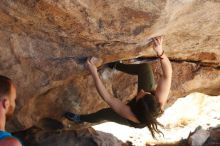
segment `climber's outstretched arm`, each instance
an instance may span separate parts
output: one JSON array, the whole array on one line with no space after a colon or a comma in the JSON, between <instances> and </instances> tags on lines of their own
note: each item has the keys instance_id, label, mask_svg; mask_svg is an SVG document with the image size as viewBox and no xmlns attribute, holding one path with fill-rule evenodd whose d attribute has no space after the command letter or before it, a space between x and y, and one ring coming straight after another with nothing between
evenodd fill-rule
<instances>
[{"instance_id":1,"label":"climber's outstretched arm","mask_svg":"<svg viewBox=\"0 0 220 146\"><path fill-rule=\"evenodd\" d=\"M93 58L89 59L88 59L86 63L86 66L89 70L92 76L95 83L96 88L99 94L108 105L117 113L121 116L134 122L139 122L138 120L132 112L129 106L123 103L118 99L113 97L107 90L100 79L98 74L97 69L93 62Z\"/></svg>"},{"instance_id":2,"label":"climber's outstretched arm","mask_svg":"<svg viewBox=\"0 0 220 146\"><path fill-rule=\"evenodd\" d=\"M162 44L163 38L161 37L157 37L153 39L154 43L154 45L153 47L156 52L160 58L161 65L163 73L163 74L160 79L158 83L158 85L156 89L156 96L158 99L160 103L162 108L163 108L167 100L169 93L171 85L172 75L172 67L170 62L168 58L165 54L163 49L162 48Z\"/></svg>"}]
</instances>

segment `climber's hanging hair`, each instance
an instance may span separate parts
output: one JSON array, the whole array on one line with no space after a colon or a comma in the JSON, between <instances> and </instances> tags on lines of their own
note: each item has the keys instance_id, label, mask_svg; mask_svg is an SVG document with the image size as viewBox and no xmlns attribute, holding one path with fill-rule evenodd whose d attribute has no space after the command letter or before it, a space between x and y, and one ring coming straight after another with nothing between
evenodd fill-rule
<instances>
[{"instance_id":1,"label":"climber's hanging hair","mask_svg":"<svg viewBox=\"0 0 220 146\"><path fill-rule=\"evenodd\" d=\"M137 116L141 123L145 123L150 131L153 138L157 138L155 137L155 133L162 134L163 136L163 133L158 129L158 125L159 126L163 128L163 125L158 122L157 119L157 118L163 114L163 112L160 107L160 103L158 102L153 94L153 93L145 95L143 98L142 98L138 100L136 104L136 108L135 111Z\"/></svg>"}]
</instances>

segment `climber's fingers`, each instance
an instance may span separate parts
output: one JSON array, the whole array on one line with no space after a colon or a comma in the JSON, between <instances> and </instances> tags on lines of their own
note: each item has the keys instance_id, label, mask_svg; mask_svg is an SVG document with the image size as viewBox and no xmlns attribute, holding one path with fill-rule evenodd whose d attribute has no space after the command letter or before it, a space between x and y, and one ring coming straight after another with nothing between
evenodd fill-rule
<instances>
[{"instance_id":1,"label":"climber's fingers","mask_svg":"<svg viewBox=\"0 0 220 146\"><path fill-rule=\"evenodd\" d=\"M90 59L90 57L88 57L85 64L85 67L88 69L91 64Z\"/></svg>"},{"instance_id":2,"label":"climber's fingers","mask_svg":"<svg viewBox=\"0 0 220 146\"><path fill-rule=\"evenodd\" d=\"M87 63L87 64L91 64L91 58L88 58Z\"/></svg>"},{"instance_id":3,"label":"climber's fingers","mask_svg":"<svg viewBox=\"0 0 220 146\"><path fill-rule=\"evenodd\" d=\"M158 40L160 44L162 44L163 38L163 36L158 36L157 39Z\"/></svg>"},{"instance_id":4,"label":"climber's fingers","mask_svg":"<svg viewBox=\"0 0 220 146\"><path fill-rule=\"evenodd\" d=\"M98 59L99 58L93 57L91 57L90 62L91 64L95 65L97 63Z\"/></svg>"},{"instance_id":5,"label":"climber's fingers","mask_svg":"<svg viewBox=\"0 0 220 146\"><path fill-rule=\"evenodd\" d=\"M93 57L88 57L87 60L87 64L94 64L94 62L95 58Z\"/></svg>"},{"instance_id":6,"label":"climber's fingers","mask_svg":"<svg viewBox=\"0 0 220 146\"><path fill-rule=\"evenodd\" d=\"M157 39L155 38L153 38L154 44L155 46L159 45L159 43Z\"/></svg>"},{"instance_id":7,"label":"climber's fingers","mask_svg":"<svg viewBox=\"0 0 220 146\"><path fill-rule=\"evenodd\" d=\"M93 65L95 65L95 62L96 58L94 57L88 57L86 62L85 67L88 68Z\"/></svg>"},{"instance_id":8,"label":"climber's fingers","mask_svg":"<svg viewBox=\"0 0 220 146\"><path fill-rule=\"evenodd\" d=\"M156 46L162 44L163 38L162 36L158 36L158 37L153 38L154 43Z\"/></svg>"}]
</instances>

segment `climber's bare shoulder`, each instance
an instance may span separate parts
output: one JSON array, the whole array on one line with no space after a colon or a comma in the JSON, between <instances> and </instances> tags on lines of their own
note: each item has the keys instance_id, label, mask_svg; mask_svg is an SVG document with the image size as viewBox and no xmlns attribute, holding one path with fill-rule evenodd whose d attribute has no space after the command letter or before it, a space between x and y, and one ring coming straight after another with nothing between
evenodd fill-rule
<instances>
[{"instance_id":1,"label":"climber's bare shoulder","mask_svg":"<svg viewBox=\"0 0 220 146\"><path fill-rule=\"evenodd\" d=\"M2 140L0 140L0 146L22 146L20 142L15 138L11 137L7 138L6 138Z\"/></svg>"}]
</instances>

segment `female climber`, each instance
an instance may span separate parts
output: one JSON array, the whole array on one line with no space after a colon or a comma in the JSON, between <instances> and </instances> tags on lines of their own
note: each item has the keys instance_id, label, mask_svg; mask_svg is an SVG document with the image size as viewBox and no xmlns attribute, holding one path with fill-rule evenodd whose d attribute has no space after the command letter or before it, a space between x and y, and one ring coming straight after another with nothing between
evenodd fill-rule
<instances>
[{"instance_id":1,"label":"female climber","mask_svg":"<svg viewBox=\"0 0 220 146\"><path fill-rule=\"evenodd\" d=\"M73 113L69 112L65 113L65 117L69 120L78 123L85 122L94 123L98 123L104 121L110 121L129 126L133 127L138 128L148 127L153 137L155 137L155 133L161 133L157 126L163 126L156 119L163 113L163 109L165 104L167 100L171 85L172 71L171 63L168 58L165 54L162 45L163 37L154 37L153 40L153 48L157 55L160 60L162 71L163 73L155 89L154 77L150 63L134 64L111 63L110 67L115 68L120 71L133 75L138 75L138 92L136 96L132 100L126 104L114 97L107 91L99 77L96 66L94 64L93 59L89 58L85 64L92 76L95 83L96 88L99 94L103 99L111 108L102 109L94 113L89 114L85 115L80 115Z\"/></svg>"}]
</instances>

